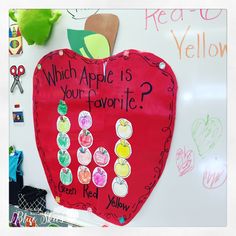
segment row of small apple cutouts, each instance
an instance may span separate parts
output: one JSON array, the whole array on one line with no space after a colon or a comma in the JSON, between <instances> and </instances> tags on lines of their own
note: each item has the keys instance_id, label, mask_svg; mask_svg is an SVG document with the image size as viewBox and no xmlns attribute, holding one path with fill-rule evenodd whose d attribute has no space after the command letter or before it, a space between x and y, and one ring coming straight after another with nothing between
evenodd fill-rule
<instances>
[{"instance_id":1,"label":"row of small apple cutouts","mask_svg":"<svg viewBox=\"0 0 236 236\"><path fill-rule=\"evenodd\" d=\"M60 149L58 152L58 160L62 168L60 172L60 180L64 185L68 185L72 183L73 177L71 170L67 167L71 164L71 158L69 153L67 150L70 145L70 139L67 133L70 129L71 124L69 118L66 116L68 108L65 102L61 100L58 106L58 112L60 115L57 121L57 129L59 133L57 137L57 144ZM82 129L78 136L78 140L81 147L77 151L77 158L79 163L82 164L78 168L77 175L78 179L81 184L89 184L91 180L91 173L87 165L92 161L92 155L89 149L93 143L93 137L88 129L92 126L92 118L89 112L85 111L80 112L78 120L80 128ZM101 167L105 167L109 162L110 158L109 154L105 148L99 146L94 153L93 158L95 162L99 167L95 168L92 175L92 180L94 184L98 187L105 187L107 180L107 172Z\"/></svg>"},{"instance_id":2,"label":"row of small apple cutouts","mask_svg":"<svg viewBox=\"0 0 236 236\"><path fill-rule=\"evenodd\" d=\"M116 133L119 138L120 138L117 142L115 146L115 153L118 158L115 163L114 166L114 170L117 177L114 178L112 183L112 187L113 193L117 196L121 197L125 197L128 193L128 185L125 179L126 178L131 174L131 167L128 161L126 160L131 156L132 152L132 149L130 144L127 139L128 139L132 136L133 130L132 125L127 119L121 118L116 123Z\"/></svg>"},{"instance_id":3,"label":"row of small apple cutouts","mask_svg":"<svg viewBox=\"0 0 236 236\"><path fill-rule=\"evenodd\" d=\"M68 185L72 182L73 179L71 170L67 167L69 166L71 162L71 158L69 152L66 150L69 148L70 144L70 139L67 133L70 129L71 126L69 118L66 115L68 110L67 106L64 101L60 101L57 110L60 116L58 117L57 124L57 129L59 132L57 136L57 144L60 150L58 152L58 156L57 154L59 164L63 167L62 168L60 172L60 179L63 184Z\"/></svg>"}]
</instances>

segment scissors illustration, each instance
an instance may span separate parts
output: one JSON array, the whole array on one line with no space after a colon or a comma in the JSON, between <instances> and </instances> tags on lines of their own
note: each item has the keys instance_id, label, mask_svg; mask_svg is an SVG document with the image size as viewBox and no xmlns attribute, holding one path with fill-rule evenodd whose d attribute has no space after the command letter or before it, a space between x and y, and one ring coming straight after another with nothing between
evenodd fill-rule
<instances>
[{"instance_id":1,"label":"scissors illustration","mask_svg":"<svg viewBox=\"0 0 236 236\"><path fill-rule=\"evenodd\" d=\"M21 75L23 75L25 73L25 69L23 65L19 65L18 68L14 65L10 67L10 74L14 77L14 81L11 87L10 92L11 90L12 94L15 88L17 84L18 85L20 92L23 93L24 91L22 87L19 79Z\"/></svg>"}]
</instances>

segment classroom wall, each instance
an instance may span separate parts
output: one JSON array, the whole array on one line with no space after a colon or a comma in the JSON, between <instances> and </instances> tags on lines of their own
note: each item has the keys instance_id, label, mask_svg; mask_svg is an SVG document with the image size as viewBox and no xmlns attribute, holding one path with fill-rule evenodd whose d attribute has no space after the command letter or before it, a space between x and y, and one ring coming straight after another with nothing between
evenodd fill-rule
<instances>
[{"instance_id":1,"label":"classroom wall","mask_svg":"<svg viewBox=\"0 0 236 236\"><path fill-rule=\"evenodd\" d=\"M99 9L97 13L112 13L117 15L120 21L119 30L113 54L129 49L151 52L166 60L172 68L176 76L178 83L177 111L174 135L168 160L162 176L150 197L136 217L127 225L132 226L225 226L227 212L226 177L227 179L226 164L227 157L226 150L226 138L227 126L226 103L227 94L226 85L226 65L227 53L226 20L227 14L226 10L188 10L174 9L164 10L158 9L144 10L107 10ZM27 45L26 41L23 41L23 55L10 56L9 66L23 64L26 69L26 74L22 77L23 95L16 89L12 95L9 88L10 105L9 110L10 144L15 145L18 150L22 150L24 154L23 168L25 185L31 185L35 187L43 188L48 191L47 200L47 207L55 213L74 223L86 225L111 225L90 212L67 209L58 205L51 194L38 153L35 141L33 122L32 99L33 72L38 61L47 53L60 48L70 48L66 33L67 29L84 29L85 18L80 19L80 14L84 17L96 11L73 11L61 10L63 16L55 25L50 39L45 46ZM201 119L206 121L207 117L215 124L221 127L220 131L216 131L216 125L207 126L209 132L214 132L218 138L211 137L203 143L204 131L200 131L193 138L192 129L194 122L202 122ZM25 124L14 124L12 120L12 111L15 103L20 104L24 112ZM13 80L9 74L9 87ZM76 12L78 19L72 16ZM194 138L198 140L196 145Z\"/></svg>"}]
</instances>

